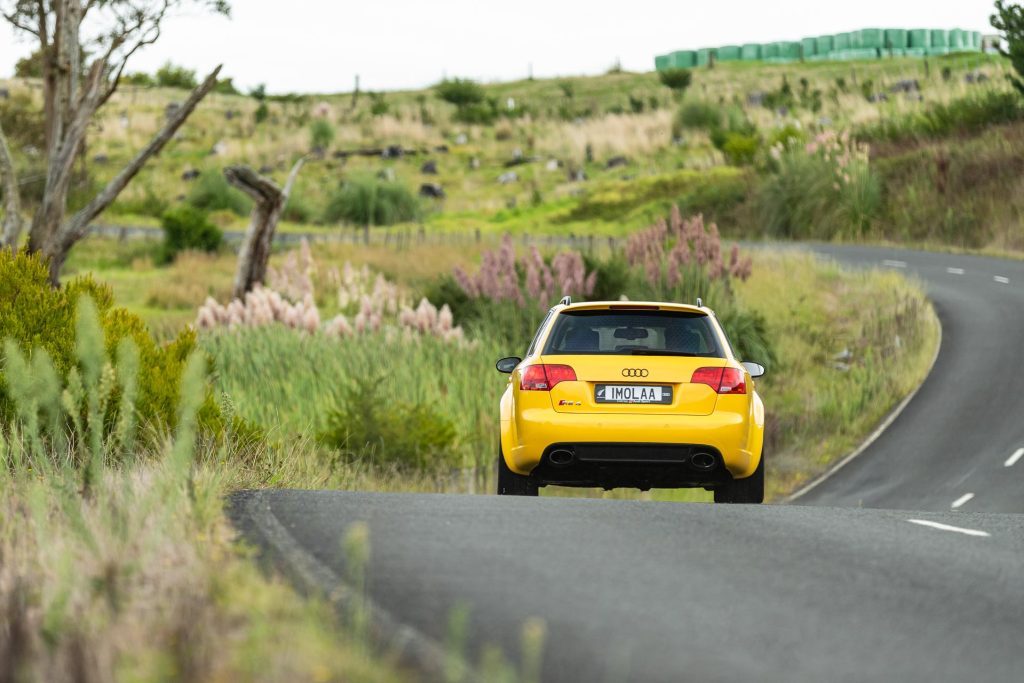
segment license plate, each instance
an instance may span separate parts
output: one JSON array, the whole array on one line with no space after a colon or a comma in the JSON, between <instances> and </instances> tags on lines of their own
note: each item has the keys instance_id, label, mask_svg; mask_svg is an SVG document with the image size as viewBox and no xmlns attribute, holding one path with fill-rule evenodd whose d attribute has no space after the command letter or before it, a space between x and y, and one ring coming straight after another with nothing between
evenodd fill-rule
<instances>
[{"instance_id":1,"label":"license plate","mask_svg":"<svg viewBox=\"0 0 1024 683\"><path fill-rule=\"evenodd\" d=\"M654 404L672 404L672 387L644 385L615 385L597 384L595 392L595 402L600 403Z\"/></svg>"}]
</instances>

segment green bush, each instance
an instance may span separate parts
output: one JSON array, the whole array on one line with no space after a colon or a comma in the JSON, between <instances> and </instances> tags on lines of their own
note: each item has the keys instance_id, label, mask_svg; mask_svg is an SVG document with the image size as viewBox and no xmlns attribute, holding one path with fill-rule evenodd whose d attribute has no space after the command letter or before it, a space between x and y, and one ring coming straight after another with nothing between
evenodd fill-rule
<instances>
[{"instance_id":1,"label":"green bush","mask_svg":"<svg viewBox=\"0 0 1024 683\"><path fill-rule=\"evenodd\" d=\"M315 119L310 126L310 141L311 149L317 150L323 150L327 149L333 140L335 135L335 130L327 120L323 119Z\"/></svg>"},{"instance_id":2,"label":"green bush","mask_svg":"<svg viewBox=\"0 0 1024 683\"><path fill-rule=\"evenodd\" d=\"M469 79L454 78L444 80L435 86L435 94L441 99L461 109L462 108L482 104L485 100L485 92L479 84Z\"/></svg>"},{"instance_id":3,"label":"green bush","mask_svg":"<svg viewBox=\"0 0 1024 683\"><path fill-rule=\"evenodd\" d=\"M209 221L206 213L186 204L171 209L164 213L161 219L164 237L159 259L163 263L171 263L180 251L187 250L195 250L209 252L216 252L223 243L223 233Z\"/></svg>"},{"instance_id":4,"label":"green bush","mask_svg":"<svg viewBox=\"0 0 1024 683\"><path fill-rule=\"evenodd\" d=\"M769 369L778 363L777 357L768 332L766 319L757 312L743 310L733 307L728 307L723 311L718 312L719 319L729 338L735 353L741 360L759 363Z\"/></svg>"},{"instance_id":5,"label":"green bush","mask_svg":"<svg viewBox=\"0 0 1024 683\"><path fill-rule=\"evenodd\" d=\"M329 223L345 222L350 224L359 225L386 226L419 218L421 209L418 200L407 187L397 182L383 180L370 176L359 176L349 180L334 192L329 199L324 213L324 220Z\"/></svg>"},{"instance_id":6,"label":"green bush","mask_svg":"<svg viewBox=\"0 0 1024 683\"><path fill-rule=\"evenodd\" d=\"M45 133L43 113L42 108L28 91L20 90L12 93L0 108L0 126L12 147L33 147L40 150L45 149Z\"/></svg>"},{"instance_id":7,"label":"green bush","mask_svg":"<svg viewBox=\"0 0 1024 683\"><path fill-rule=\"evenodd\" d=\"M697 100L684 102L677 113L674 125L674 130L680 132L684 129L711 131L722 126L723 116L721 109L709 103Z\"/></svg>"},{"instance_id":8,"label":"green bush","mask_svg":"<svg viewBox=\"0 0 1024 683\"><path fill-rule=\"evenodd\" d=\"M661 83L675 92L680 94L686 90L691 84L692 80L692 73L689 69L683 68L674 68L672 69L666 69L658 72L658 76Z\"/></svg>"},{"instance_id":9,"label":"green bush","mask_svg":"<svg viewBox=\"0 0 1024 683\"><path fill-rule=\"evenodd\" d=\"M222 173L215 169L209 169L202 172L189 193L187 199L188 203L195 207L209 212L221 210L227 210L241 216L248 215L252 207L252 202L244 193L230 185Z\"/></svg>"},{"instance_id":10,"label":"green bush","mask_svg":"<svg viewBox=\"0 0 1024 683\"><path fill-rule=\"evenodd\" d=\"M185 89L190 90L196 88L198 84L195 71L181 66L177 66L168 61L156 71L155 79L158 86Z\"/></svg>"},{"instance_id":11,"label":"green bush","mask_svg":"<svg viewBox=\"0 0 1024 683\"><path fill-rule=\"evenodd\" d=\"M302 194L297 194L293 192L288 199L283 211L282 216L284 220L300 223L311 223L315 218L316 212L306 196Z\"/></svg>"},{"instance_id":12,"label":"green bush","mask_svg":"<svg viewBox=\"0 0 1024 683\"><path fill-rule=\"evenodd\" d=\"M355 456L367 458L376 465L396 465L401 467L424 469L450 462L449 450L453 447L456 435L454 424L429 403L394 402L384 391L383 375L367 374L350 378L337 394L334 407L327 414L327 430L320 435L323 442Z\"/></svg>"},{"instance_id":13,"label":"green bush","mask_svg":"<svg viewBox=\"0 0 1024 683\"><path fill-rule=\"evenodd\" d=\"M752 164L757 157L761 144L760 136L756 134L747 134L736 132L728 132L725 136L721 149L728 163L738 166Z\"/></svg>"},{"instance_id":14,"label":"green bush","mask_svg":"<svg viewBox=\"0 0 1024 683\"><path fill-rule=\"evenodd\" d=\"M761 225L773 236L797 238L832 239L838 236L859 237L869 231L880 213L882 204L881 185L877 175L869 164L866 151L843 137L829 132L817 137L809 150L800 145L793 145L778 154L775 168L763 179L756 196L755 205Z\"/></svg>"},{"instance_id":15,"label":"green bush","mask_svg":"<svg viewBox=\"0 0 1024 683\"><path fill-rule=\"evenodd\" d=\"M75 278L56 290L49 285L47 265L39 257L0 250L0 301L8 302L0 308L0 340L13 342L21 354L49 358L62 386L81 377L80 354L76 349L79 300L86 295L95 307L102 332L102 344L104 361L114 364L123 341L130 340L136 349L138 357L136 414L139 422L156 428L173 428L176 424L182 374L189 355L196 349L196 333L189 327L168 345L158 345L140 318L122 308L114 307L111 289L87 276ZM0 372L0 423L6 424L14 417L15 403ZM214 427L219 421L219 409L208 392L202 413L203 424ZM116 400L106 420L113 429Z\"/></svg>"}]
</instances>

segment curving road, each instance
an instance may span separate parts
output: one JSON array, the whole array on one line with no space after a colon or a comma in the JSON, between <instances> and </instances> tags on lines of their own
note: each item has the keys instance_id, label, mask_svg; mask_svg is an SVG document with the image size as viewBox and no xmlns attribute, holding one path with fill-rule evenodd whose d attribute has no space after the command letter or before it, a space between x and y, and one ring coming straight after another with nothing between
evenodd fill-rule
<instances>
[{"instance_id":1,"label":"curving road","mask_svg":"<svg viewBox=\"0 0 1024 683\"><path fill-rule=\"evenodd\" d=\"M346 573L341 538L353 522L368 523L372 549L369 573L375 638L432 678L441 679L448 614L460 604L470 608L469 660L476 661L485 645L499 645L510 660L518 661L523 624L534 617L547 623L542 678L546 681L1004 681L1024 678L1024 526L1016 513L1024 511L1024 391L1019 375L1024 338L1024 262L884 249L824 246L815 250L851 264L896 268L924 279L943 325L943 343L932 374L892 425L858 456L785 506L723 506L570 499L284 491L242 492L233 499L232 516L242 533L304 588L337 594Z\"/></svg>"}]
</instances>

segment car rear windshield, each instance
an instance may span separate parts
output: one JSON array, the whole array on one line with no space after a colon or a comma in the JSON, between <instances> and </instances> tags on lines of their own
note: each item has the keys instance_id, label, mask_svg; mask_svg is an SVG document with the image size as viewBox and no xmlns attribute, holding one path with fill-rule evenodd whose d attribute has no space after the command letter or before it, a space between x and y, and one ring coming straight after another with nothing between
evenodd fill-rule
<instances>
[{"instance_id":1,"label":"car rear windshield","mask_svg":"<svg viewBox=\"0 0 1024 683\"><path fill-rule=\"evenodd\" d=\"M618 310L565 310L557 317L543 353L547 355L671 355L720 358L724 356L711 322L705 314L666 310Z\"/></svg>"}]
</instances>

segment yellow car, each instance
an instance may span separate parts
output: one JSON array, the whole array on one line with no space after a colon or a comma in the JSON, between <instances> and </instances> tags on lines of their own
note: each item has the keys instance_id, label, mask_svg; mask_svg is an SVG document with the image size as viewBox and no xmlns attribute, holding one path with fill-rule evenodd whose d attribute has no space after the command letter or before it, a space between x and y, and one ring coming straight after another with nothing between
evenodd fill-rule
<instances>
[{"instance_id":1,"label":"yellow car","mask_svg":"<svg viewBox=\"0 0 1024 683\"><path fill-rule=\"evenodd\" d=\"M511 376L500 403L500 451L498 459L497 494L534 496L545 485L638 489L700 487L713 490L716 503L759 503L763 501L764 469L762 454L765 408L752 380L764 374L763 366L739 361L712 310L701 305L647 302L590 302L573 304L568 297L548 312L525 356L499 359L497 369Z\"/></svg>"}]
</instances>

